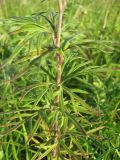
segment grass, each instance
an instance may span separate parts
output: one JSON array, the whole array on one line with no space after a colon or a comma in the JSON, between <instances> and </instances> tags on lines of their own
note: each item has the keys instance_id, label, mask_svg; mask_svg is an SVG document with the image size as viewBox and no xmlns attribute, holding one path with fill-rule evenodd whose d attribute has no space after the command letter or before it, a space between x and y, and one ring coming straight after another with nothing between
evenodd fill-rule
<instances>
[{"instance_id":1,"label":"grass","mask_svg":"<svg viewBox=\"0 0 120 160\"><path fill-rule=\"evenodd\" d=\"M120 3L118 0L84 0L69 0L68 4L63 16L63 21L61 37L61 44L59 48L53 43L52 35L57 32L58 12L57 1L44 0L32 2L34 0L24 1L13 0L12 4L9 0L2 0L0 8L0 85L0 160L54 160L52 159L65 160L116 160L120 160L120 129L119 125L120 121L120 60L120 25L119 27L120 13L119 9ZM60 87L56 85L58 69L57 67L58 63L56 53L60 53L63 57L63 62L61 72L62 73ZM55 127L56 121L58 126L57 135L57 141L55 141ZM60 97L59 104L56 104L56 96ZM56 148L57 150L56 158L52 155Z\"/></svg>"}]
</instances>

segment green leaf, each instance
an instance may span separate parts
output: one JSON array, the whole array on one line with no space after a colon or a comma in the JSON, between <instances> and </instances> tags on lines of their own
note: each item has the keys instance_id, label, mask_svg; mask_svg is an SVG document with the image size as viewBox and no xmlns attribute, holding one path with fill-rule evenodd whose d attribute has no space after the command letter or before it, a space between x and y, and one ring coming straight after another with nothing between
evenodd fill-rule
<instances>
[{"instance_id":1,"label":"green leaf","mask_svg":"<svg viewBox=\"0 0 120 160\"><path fill-rule=\"evenodd\" d=\"M66 116L68 116L68 117L72 122L77 129L85 135L87 135L86 131L85 130L81 125L78 121L77 123L76 117L71 114L67 112L65 112Z\"/></svg>"},{"instance_id":2,"label":"green leaf","mask_svg":"<svg viewBox=\"0 0 120 160\"><path fill-rule=\"evenodd\" d=\"M67 49L69 46L71 41L74 40L77 36L84 35L81 33L77 33L64 40L63 44L62 45L62 49L63 51Z\"/></svg>"},{"instance_id":3,"label":"green leaf","mask_svg":"<svg viewBox=\"0 0 120 160\"><path fill-rule=\"evenodd\" d=\"M44 153L40 153L40 151L38 151L35 154L32 158L31 160L42 160L42 158L43 158L46 156L57 146L57 144L54 144L49 147ZM40 155L40 154L42 154ZM38 158L37 157L38 157ZM37 159L36 158L37 158Z\"/></svg>"},{"instance_id":4,"label":"green leaf","mask_svg":"<svg viewBox=\"0 0 120 160\"><path fill-rule=\"evenodd\" d=\"M88 111L87 114L89 111L89 114L97 116L101 115L100 114L100 112L88 105L85 101L86 100L84 100L75 94L76 93L71 92L71 90L67 87L63 86L63 88L65 91L65 92L69 94L71 98L72 97L74 99L75 99L84 107L86 107L84 108Z\"/></svg>"}]
</instances>

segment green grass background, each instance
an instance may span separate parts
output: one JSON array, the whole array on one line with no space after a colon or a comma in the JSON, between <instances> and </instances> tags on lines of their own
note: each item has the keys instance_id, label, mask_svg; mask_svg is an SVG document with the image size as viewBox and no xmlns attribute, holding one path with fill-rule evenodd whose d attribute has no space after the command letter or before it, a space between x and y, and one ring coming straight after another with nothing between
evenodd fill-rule
<instances>
[{"instance_id":1,"label":"green grass background","mask_svg":"<svg viewBox=\"0 0 120 160\"><path fill-rule=\"evenodd\" d=\"M91 160L120 160L120 0L69 0L67 8L64 15L62 35L62 44L72 36L79 32L79 37L74 39L69 43L74 46L65 53L62 77L63 87L61 90L61 106L64 106L65 116L62 115L61 110L57 109L58 115L58 119L60 126L60 140L59 144L60 148L59 156L58 160L82 160L86 159ZM41 19L36 22L43 27L40 31L37 28L29 26L32 21L31 15L39 12L45 12L45 15L50 18L52 14L56 14L56 23L58 9L56 0L0 0L0 66L5 66L0 68L0 155L0 160L34 160L38 158L50 160L52 147L54 148L52 128L55 116L51 109L56 94L55 79L57 62L53 52L53 56L49 55L45 56L41 61L30 66L28 64L42 51L46 50L48 46L52 45L51 31L50 27L45 20ZM84 135L79 127L84 128L88 136ZM19 21L11 21L11 18L20 17ZM25 25L22 32L19 30L22 25ZM24 20L25 16L29 20ZM35 36L30 34L35 32ZM23 41L23 44L18 42ZM45 34L40 33L45 32Z\"/></svg>"}]
</instances>

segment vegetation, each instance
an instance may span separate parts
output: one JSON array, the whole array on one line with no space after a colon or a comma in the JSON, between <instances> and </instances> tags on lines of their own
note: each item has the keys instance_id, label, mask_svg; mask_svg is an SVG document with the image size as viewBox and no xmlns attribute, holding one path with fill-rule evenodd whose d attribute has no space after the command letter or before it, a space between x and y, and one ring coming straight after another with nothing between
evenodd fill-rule
<instances>
[{"instance_id":1,"label":"vegetation","mask_svg":"<svg viewBox=\"0 0 120 160\"><path fill-rule=\"evenodd\" d=\"M0 160L96 160L120 160L120 22L120 4L119 0L60 0L28 0L30 1L22 0L0 0L0 91Z\"/></svg>"}]
</instances>

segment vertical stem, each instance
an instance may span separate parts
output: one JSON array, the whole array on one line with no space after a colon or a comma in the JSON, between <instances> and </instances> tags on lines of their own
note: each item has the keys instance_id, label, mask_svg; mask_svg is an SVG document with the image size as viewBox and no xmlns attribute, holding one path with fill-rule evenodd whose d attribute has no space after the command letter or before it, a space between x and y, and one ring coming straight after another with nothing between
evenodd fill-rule
<instances>
[{"instance_id":1,"label":"vertical stem","mask_svg":"<svg viewBox=\"0 0 120 160\"><path fill-rule=\"evenodd\" d=\"M56 46L59 47L60 47L60 40L62 29L62 23L63 11L63 7L62 0L58 0L59 13L58 24L57 29L57 33Z\"/></svg>"},{"instance_id":2,"label":"vertical stem","mask_svg":"<svg viewBox=\"0 0 120 160\"><path fill-rule=\"evenodd\" d=\"M62 55L58 54L57 55L58 60L57 73L57 87L59 91L61 80L61 69L63 61L63 59ZM59 96L59 94L56 98L56 103L58 107L60 101L59 98L60 100Z\"/></svg>"},{"instance_id":3,"label":"vertical stem","mask_svg":"<svg viewBox=\"0 0 120 160\"><path fill-rule=\"evenodd\" d=\"M61 39L62 25L63 14L66 6L67 4L67 0L61 1L63 0L58 0L59 15L58 19L57 32L55 43L56 47L59 48L60 48L61 43ZM62 57L61 53L58 52L56 53L58 61L57 72L57 90L61 89L60 88L61 78L61 69L63 61L63 57ZM57 114L56 117L54 127L54 143L58 143L58 137L59 139L58 131L58 127ZM57 157L58 150L58 147L57 147L53 150L52 154L54 159L55 158ZM59 106L60 102L60 98L59 95L57 95L55 100L56 104L56 106Z\"/></svg>"}]
</instances>

